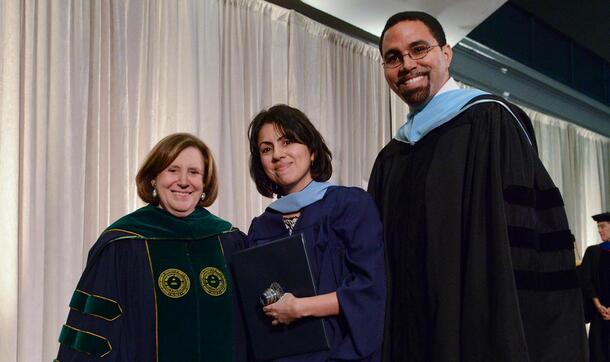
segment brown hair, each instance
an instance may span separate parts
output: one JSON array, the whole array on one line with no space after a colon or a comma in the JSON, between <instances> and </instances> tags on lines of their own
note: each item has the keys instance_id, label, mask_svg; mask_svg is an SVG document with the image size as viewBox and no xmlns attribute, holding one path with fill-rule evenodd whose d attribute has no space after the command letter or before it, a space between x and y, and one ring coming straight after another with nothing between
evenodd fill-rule
<instances>
[{"instance_id":1,"label":"brown hair","mask_svg":"<svg viewBox=\"0 0 610 362\"><path fill-rule=\"evenodd\" d=\"M168 136L159 141L149 153L140 168L136 177L136 183L138 195L143 201L151 204L158 205L160 199L152 196L153 187L152 180L173 162L184 149L191 147L198 149L201 153L203 160L203 191L206 196L198 202L197 206L206 207L211 205L216 199L218 192L217 172L214 160L210 150L205 143L195 136L187 133L176 133Z\"/></svg>"},{"instance_id":2,"label":"brown hair","mask_svg":"<svg viewBox=\"0 0 610 362\"><path fill-rule=\"evenodd\" d=\"M278 104L257 114L249 125L248 134L250 150L250 174L260 194L267 197L271 197L275 194L281 194L281 189L267 177L264 171L260 156L258 141L259 132L265 124L273 124L285 136L297 142L305 145L314 156L310 171L313 180L321 182L328 180L332 174L332 155L322 136L302 111L284 104Z\"/></svg>"}]
</instances>

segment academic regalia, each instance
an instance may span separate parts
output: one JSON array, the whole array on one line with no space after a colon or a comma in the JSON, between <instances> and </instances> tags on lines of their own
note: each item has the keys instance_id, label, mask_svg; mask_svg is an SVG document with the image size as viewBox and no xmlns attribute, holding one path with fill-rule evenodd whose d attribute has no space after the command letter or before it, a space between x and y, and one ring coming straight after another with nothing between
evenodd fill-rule
<instances>
[{"instance_id":1,"label":"academic regalia","mask_svg":"<svg viewBox=\"0 0 610 362\"><path fill-rule=\"evenodd\" d=\"M610 306L610 242L605 242L601 244L591 246L587 248L581 265L581 274L582 288L586 299L585 303L593 305L592 298L598 297L601 304L605 306ZM589 332L590 362L605 362L610 361L610 321L603 320L597 309L593 306L590 315L591 321Z\"/></svg>"},{"instance_id":2,"label":"academic regalia","mask_svg":"<svg viewBox=\"0 0 610 362\"><path fill-rule=\"evenodd\" d=\"M90 250L86 267L70 302L70 313L58 339L61 343L57 360L62 362L75 361L220 361L246 360L239 312L233 300L233 287L227 265L233 252L242 248L245 236L225 221L213 215L203 208L197 208L187 217L179 218L156 206L148 205L120 219L106 229Z\"/></svg>"},{"instance_id":3,"label":"academic regalia","mask_svg":"<svg viewBox=\"0 0 610 362\"><path fill-rule=\"evenodd\" d=\"M597 214L592 216L592 219L596 222L610 222L610 212L605 212L603 213Z\"/></svg>"},{"instance_id":4,"label":"academic regalia","mask_svg":"<svg viewBox=\"0 0 610 362\"><path fill-rule=\"evenodd\" d=\"M323 194L322 198L301 209L301 213L293 229L292 234L304 233L305 245L318 294L324 294L336 291L341 313L337 316L325 317L324 322L331 350L281 359L281 361L318 361L339 360L378 361L380 357L386 292L385 283L382 230L377 211L369 195L361 189L352 187L330 186ZM268 207L263 214L253 219L249 230L247 243L250 247L288 236L289 233L283 221L283 214Z\"/></svg>"},{"instance_id":5,"label":"academic regalia","mask_svg":"<svg viewBox=\"0 0 610 362\"><path fill-rule=\"evenodd\" d=\"M467 109L430 131L414 144L393 140L387 144L377 157L369 183L369 190L379 208L383 224L388 268L388 303L384 341L384 361L584 361L587 352L581 298L576 277L572 235L569 230L561 196L538 157L531 120L518 108L498 97L479 95L467 102Z\"/></svg>"}]
</instances>

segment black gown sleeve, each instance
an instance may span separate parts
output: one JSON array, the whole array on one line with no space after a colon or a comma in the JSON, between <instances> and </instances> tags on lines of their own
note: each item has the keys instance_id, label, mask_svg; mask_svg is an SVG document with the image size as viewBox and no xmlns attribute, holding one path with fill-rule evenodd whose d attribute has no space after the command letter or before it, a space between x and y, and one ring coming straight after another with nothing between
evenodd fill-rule
<instances>
[{"instance_id":1,"label":"black gown sleeve","mask_svg":"<svg viewBox=\"0 0 610 362\"><path fill-rule=\"evenodd\" d=\"M585 319L586 323L590 323L597 312L593 302L593 298L598 297L599 299L599 295L596 289L596 272L598 268L597 250L595 246L589 246L586 250L581 264L579 268L579 279L583 296L583 302Z\"/></svg>"},{"instance_id":2,"label":"black gown sleeve","mask_svg":"<svg viewBox=\"0 0 610 362\"><path fill-rule=\"evenodd\" d=\"M599 297L598 293L596 290L594 280L595 279L594 272L596 271L594 259L594 251L593 247L588 247L585 252L582 262L581 267L581 280L583 292L586 298L591 300L594 298Z\"/></svg>"},{"instance_id":3,"label":"black gown sleeve","mask_svg":"<svg viewBox=\"0 0 610 362\"><path fill-rule=\"evenodd\" d=\"M443 229L432 223L427 230L431 246L439 246L428 254L428 281L433 294L429 296L431 307L440 316L438 325L433 325L434 339L447 347L432 351L440 360L449 359L457 353L465 360L531 361L544 360L560 360L583 361L586 355L586 340L581 297L576 276L573 243L561 197L537 155L534 138L529 136L530 122L522 112L510 112L505 105L490 101L471 107L460 117L468 117L471 121L453 129L440 141L430 167L434 172L429 175L426 199L441 207L430 208L428 201L427 220L443 220ZM467 144L464 160L458 158L452 163L447 163L451 148ZM448 175L454 175L455 179L464 183L457 188L447 184ZM461 217L457 225L450 216Z\"/></svg>"},{"instance_id":4,"label":"black gown sleeve","mask_svg":"<svg viewBox=\"0 0 610 362\"><path fill-rule=\"evenodd\" d=\"M491 285L497 286L504 285L505 290L496 295L507 299L497 302L501 305L515 297L518 304L508 308L515 319L514 329L521 325L531 360L584 360L586 355L586 337L582 307L582 299L576 274L574 252L574 238L570 231L561 195L538 156L530 119L518 108L511 113L503 105L495 104L486 108L482 114L486 120L478 120L474 127L482 129L474 140L488 142L488 166L476 169L473 181L489 194L470 199L483 201L470 206L471 218L485 221L478 225L470 223L471 232L485 232L488 236L486 248L496 249L496 262L501 264L502 271L498 269ZM509 292L511 283L516 287L516 295ZM484 137L486 127L491 131ZM479 190L471 190L475 195ZM522 321L517 324L518 316Z\"/></svg>"}]
</instances>

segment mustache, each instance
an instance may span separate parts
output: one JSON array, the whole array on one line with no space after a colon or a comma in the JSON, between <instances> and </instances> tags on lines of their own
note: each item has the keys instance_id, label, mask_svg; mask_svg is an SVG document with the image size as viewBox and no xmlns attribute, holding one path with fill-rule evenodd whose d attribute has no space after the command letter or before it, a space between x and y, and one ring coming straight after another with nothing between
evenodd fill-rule
<instances>
[{"instance_id":1,"label":"mustache","mask_svg":"<svg viewBox=\"0 0 610 362\"><path fill-rule=\"evenodd\" d=\"M419 71L415 72L411 72L403 75L398 78L396 82L396 85L400 86L409 80L419 76L427 76L429 72L425 71Z\"/></svg>"}]
</instances>

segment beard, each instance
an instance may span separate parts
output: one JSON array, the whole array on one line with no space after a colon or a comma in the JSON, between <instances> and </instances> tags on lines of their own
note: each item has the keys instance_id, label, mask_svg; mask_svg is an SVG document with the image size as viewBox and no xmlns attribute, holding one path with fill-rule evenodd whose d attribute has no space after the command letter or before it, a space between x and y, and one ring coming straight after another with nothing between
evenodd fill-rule
<instances>
[{"instance_id":1,"label":"beard","mask_svg":"<svg viewBox=\"0 0 610 362\"><path fill-rule=\"evenodd\" d=\"M413 89L406 90L400 93L401 98L411 107L416 107L424 104L428 99L430 95L430 83L425 86Z\"/></svg>"}]
</instances>

